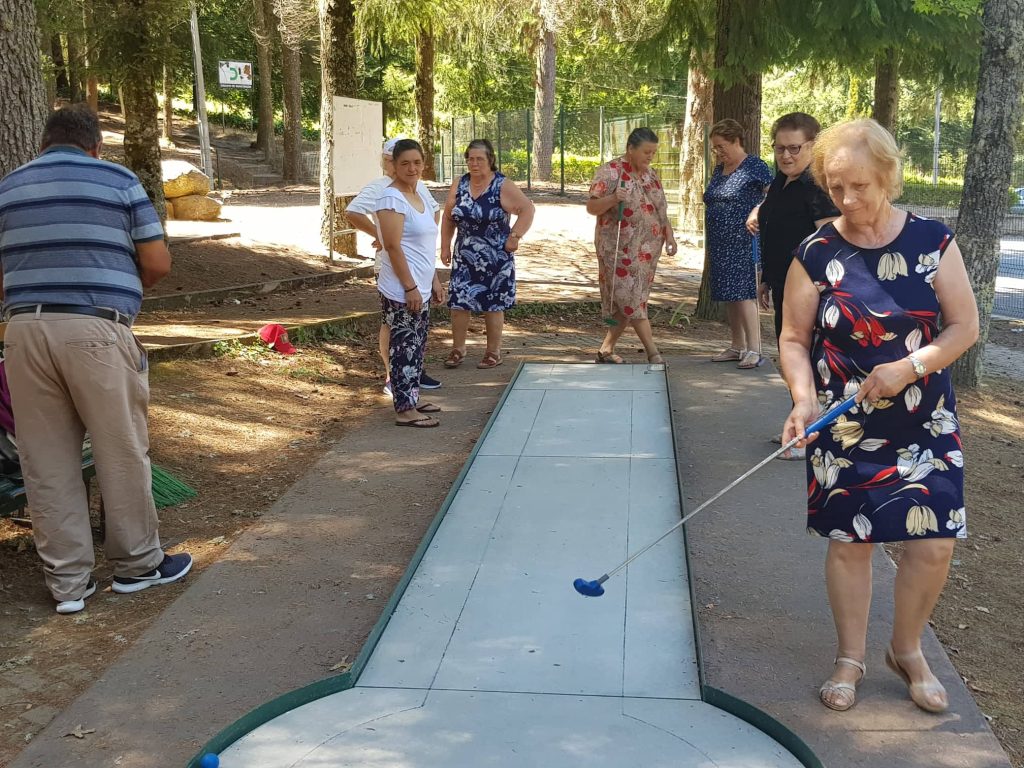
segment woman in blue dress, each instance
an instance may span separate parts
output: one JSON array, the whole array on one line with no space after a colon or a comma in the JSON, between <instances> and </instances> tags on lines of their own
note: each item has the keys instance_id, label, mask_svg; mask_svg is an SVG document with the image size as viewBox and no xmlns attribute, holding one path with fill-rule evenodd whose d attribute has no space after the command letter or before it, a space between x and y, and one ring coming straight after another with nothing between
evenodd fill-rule
<instances>
[{"instance_id":1,"label":"woman in blue dress","mask_svg":"<svg viewBox=\"0 0 1024 768\"><path fill-rule=\"evenodd\" d=\"M505 310L514 306L516 294L514 254L533 221L535 207L516 185L497 170L495 153L488 139L474 139L467 147L465 154L468 172L452 185L445 206L441 230L441 261L452 268L448 299L452 320L453 346L445 362L447 368L457 368L466 357L466 337L472 311L485 313L486 351L477 368L492 368L502 363L501 342ZM457 230L454 259L450 242ZM510 215L516 215L515 224L510 223Z\"/></svg>"},{"instance_id":2,"label":"woman in blue dress","mask_svg":"<svg viewBox=\"0 0 1024 768\"><path fill-rule=\"evenodd\" d=\"M824 706L843 711L855 705L856 687L865 674L866 636L871 595L873 542L905 542L895 583L893 631L884 661L906 683L913 702L928 712L943 712L948 706L947 694L921 653L921 635L946 580L955 540L966 537L963 485L963 453L949 366L977 341L978 317L974 296L958 246L947 226L897 209L890 202L899 194L902 178L899 150L891 135L871 119L837 125L818 136L811 169L817 183L826 190L842 215L803 240L786 278L780 356L794 404L783 431L784 442L801 433L822 408L856 393L859 406L807 443L808 532L829 538L825 574L838 640L833 672L818 693Z\"/></svg>"},{"instance_id":3,"label":"woman in blue dress","mask_svg":"<svg viewBox=\"0 0 1024 768\"><path fill-rule=\"evenodd\" d=\"M758 288L756 238L747 231L746 224L748 215L763 199L773 176L766 163L758 157L746 154L743 144L743 128L736 120L724 119L711 127L710 141L717 163L704 195L708 260L710 267L711 294L713 300L725 302L731 337L731 346L714 356L711 360L718 362L736 361L739 368L749 369L761 366L760 324L756 299Z\"/></svg>"}]
</instances>

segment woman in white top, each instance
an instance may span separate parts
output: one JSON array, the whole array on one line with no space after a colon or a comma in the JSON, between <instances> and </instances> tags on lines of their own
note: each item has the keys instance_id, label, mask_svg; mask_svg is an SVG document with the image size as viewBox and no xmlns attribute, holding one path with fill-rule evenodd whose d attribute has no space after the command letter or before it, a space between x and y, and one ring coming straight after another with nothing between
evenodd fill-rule
<instances>
[{"instance_id":1,"label":"woman in white top","mask_svg":"<svg viewBox=\"0 0 1024 768\"><path fill-rule=\"evenodd\" d=\"M385 253L377 280L384 322L390 327L389 352L392 393L398 426L437 427L440 421L430 415L440 411L439 407L430 403L419 403L419 392L429 321L430 300L440 301L442 297L435 290L435 257L438 232L438 215L422 191L417 190L424 162L422 149L416 141L405 139L396 142L393 152L395 179L377 201L376 211Z\"/></svg>"}]
</instances>

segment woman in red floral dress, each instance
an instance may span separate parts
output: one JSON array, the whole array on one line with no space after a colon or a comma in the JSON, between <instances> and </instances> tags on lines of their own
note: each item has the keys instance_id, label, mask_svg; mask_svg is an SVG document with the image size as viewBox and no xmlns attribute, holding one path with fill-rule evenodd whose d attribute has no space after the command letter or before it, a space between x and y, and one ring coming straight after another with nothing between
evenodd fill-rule
<instances>
[{"instance_id":1,"label":"woman in red floral dress","mask_svg":"<svg viewBox=\"0 0 1024 768\"><path fill-rule=\"evenodd\" d=\"M622 358L614 352L617 341L627 327L633 327L644 347L649 362L662 362L654 340L647 312L647 302L662 247L670 257L676 253L677 247L672 228L668 220L665 193L656 173L650 166L658 145L658 137L649 128L637 128L629 135L625 154L598 168L593 179L586 211L597 217L595 242L599 263L599 278L603 317L615 320L610 324L597 356L598 363L623 363Z\"/></svg>"}]
</instances>

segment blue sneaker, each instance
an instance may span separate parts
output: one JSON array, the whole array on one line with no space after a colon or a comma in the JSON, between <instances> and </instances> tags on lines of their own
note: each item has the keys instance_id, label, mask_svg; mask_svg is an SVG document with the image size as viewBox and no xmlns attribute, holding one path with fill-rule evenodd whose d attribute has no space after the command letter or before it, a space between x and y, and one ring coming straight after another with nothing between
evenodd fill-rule
<instances>
[{"instance_id":1,"label":"blue sneaker","mask_svg":"<svg viewBox=\"0 0 1024 768\"><path fill-rule=\"evenodd\" d=\"M191 556L187 553L171 555L165 554L163 561L158 568L136 577L114 576L112 586L112 590L117 593L131 593L143 590L151 586L166 584L176 581L184 577L192 567L193 561Z\"/></svg>"},{"instance_id":2,"label":"blue sneaker","mask_svg":"<svg viewBox=\"0 0 1024 768\"><path fill-rule=\"evenodd\" d=\"M419 385L421 389L437 389L442 386L441 382L431 377L424 371L420 375Z\"/></svg>"},{"instance_id":3,"label":"blue sneaker","mask_svg":"<svg viewBox=\"0 0 1024 768\"><path fill-rule=\"evenodd\" d=\"M383 387L382 391L384 395L388 396L392 396L391 382L390 379L387 379Z\"/></svg>"}]
</instances>

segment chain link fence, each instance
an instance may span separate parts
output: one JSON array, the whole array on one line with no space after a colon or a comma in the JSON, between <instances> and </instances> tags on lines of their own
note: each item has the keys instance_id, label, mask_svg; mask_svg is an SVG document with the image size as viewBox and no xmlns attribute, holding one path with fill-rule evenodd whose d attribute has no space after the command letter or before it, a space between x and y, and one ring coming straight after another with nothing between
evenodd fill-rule
<instances>
[{"instance_id":1,"label":"chain link fence","mask_svg":"<svg viewBox=\"0 0 1024 768\"><path fill-rule=\"evenodd\" d=\"M658 151L652 164L664 184L671 220L678 225L680 196L680 150L683 136L684 114L679 108L633 114L604 108L580 110L556 109L554 117L554 142L547 166L537 156L533 135L534 110L528 109L456 117L438 126L439 150L435 156L435 179L447 183L467 172L463 152L473 138L489 138L495 148L499 170L526 189L560 193L585 193L597 166L623 153L629 133L637 127L648 126L660 137ZM942 219L955 230L967 157L965 142L958 137L921 140L922 135L933 135L933 128L908 131L910 137L900 143L904 153L904 192L896 204L925 216ZM1024 319L1024 141L1015 150L1015 160L1003 224L994 314ZM704 186L704 176L691 182ZM762 148L771 154L769 142L765 141ZM711 157L705 145L705 166ZM772 165L775 158L766 156L765 161Z\"/></svg>"}]
</instances>

